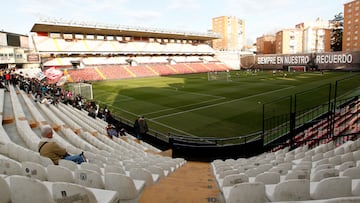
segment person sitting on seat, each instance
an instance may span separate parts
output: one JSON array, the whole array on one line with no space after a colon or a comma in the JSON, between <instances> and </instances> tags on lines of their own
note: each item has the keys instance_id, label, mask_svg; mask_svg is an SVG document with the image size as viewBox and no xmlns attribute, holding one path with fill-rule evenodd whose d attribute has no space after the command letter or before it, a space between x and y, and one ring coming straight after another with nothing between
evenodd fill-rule
<instances>
[{"instance_id":1,"label":"person sitting on seat","mask_svg":"<svg viewBox=\"0 0 360 203\"><path fill-rule=\"evenodd\" d=\"M47 125L41 129L41 133L42 139L39 143L39 150L38 150L41 156L47 157L51 159L55 165L58 165L60 159L64 159L72 161L78 164L82 164L81 163L86 161L85 156L84 158L83 151L81 154L75 155L71 155L67 153L65 148L63 148L56 143L52 138L53 138L53 131L51 127Z\"/></svg>"},{"instance_id":2,"label":"person sitting on seat","mask_svg":"<svg viewBox=\"0 0 360 203\"><path fill-rule=\"evenodd\" d=\"M118 137L118 133L113 125L109 123L107 127L106 128L107 133L110 138L113 138L113 136Z\"/></svg>"}]
</instances>

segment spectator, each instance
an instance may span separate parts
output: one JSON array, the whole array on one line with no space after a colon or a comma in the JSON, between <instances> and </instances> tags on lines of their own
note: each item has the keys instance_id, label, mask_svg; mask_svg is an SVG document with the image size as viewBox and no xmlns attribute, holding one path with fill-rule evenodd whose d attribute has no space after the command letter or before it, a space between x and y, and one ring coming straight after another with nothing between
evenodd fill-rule
<instances>
[{"instance_id":1,"label":"spectator","mask_svg":"<svg viewBox=\"0 0 360 203\"><path fill-rule=\"evenodd\" d=\"M86 161L85 157L84 157L83 153L82 153L78 155L69 155L66 151L66 149L65 149L60 146L55 142L52 140L53 136L53 131L51 127L50 126L46 126L41 129L41 133L42 139L39 144L39 150L38 150L41 156L47 157L51 159L55 165L58 165L60 159L64 159L72 161L79 164Z\"/></svg>"},{"instance_id":2,"label":"spectator","mask_svg":"<svg viewBox=\"0 0 360 203\"><path fill-rule=\"evenodd\" d=\"M95 118L98 117L100 108L98 104L96 104L95 107Z\"/></svg>"},{"instance_id":3,"label":"spectator","mask_svg":"<svg viewBox=\"0 0 360 203\"><path fill-rule=\"evenodd\" d=\"M71 91L68 91L65 96L65 99L66 103L72 105L73 95Z\"/></svg>"},{"instance_id":4,"label":"spectator","mask_svg":"<svg viewBox=\"0 0 360 203\"><path fill-rule=\"evenodd\" d=\"M118 137L118 134L115 128L112 124L109 123L107 127L106 128L107 133L110 138L114 137L112 136Z\"/></svg>"},{"instance_id":5,"label":"spectator","mask_svg":"<svg viewBox=\"0 0 360 203\"><path fill-rule=\"evenodd\" d=\"M140 136L139 125L139 121L138 123L139 119L140 118L137 118L134 123L133 128L134 128L135 136L138 137L136 138L140 140Z\"/></svg>"},{"instance_id":6,"label":"spectator","mask_svg":"<svg viewBox=\"0 0 360 203\"><path fill-rule=\"evenodd\" d=\"M5 77L5 85L9 85L11 77L9 69L7 72L6 70Z\"/></svg>"},{"instance_id":7,"label":"spectator","mask_svg":"<svg viewBox=\"0 0 360 203\"><path fill-rule=\"evenodd\" d=\"M96 109L92 106L90 106L88 110L88 115L91 117L96 118L97 113L96 115Z\"/></svg>"},{"instance_id":8,"label":"spectator","mask_svg":"<svg viewBox=\"0 0 360 203\"><path fill-rule=\"evenodd\" d=\"M134 129L138 139L140 140L145 136L148 131L148 126L144 116L139 117L135 122L134 125Z\"/></svg>"},{"instance_id":9,"label":"spectator","mask_svg":"<svg viewBox=\"0 0 360 203\"><path fill-rule=\"evenodd\" d=\"M103 113L103 115L104 121L109 122L110 122L110 110L106 107L105 106Z\"/></svg>"}]
</instances>

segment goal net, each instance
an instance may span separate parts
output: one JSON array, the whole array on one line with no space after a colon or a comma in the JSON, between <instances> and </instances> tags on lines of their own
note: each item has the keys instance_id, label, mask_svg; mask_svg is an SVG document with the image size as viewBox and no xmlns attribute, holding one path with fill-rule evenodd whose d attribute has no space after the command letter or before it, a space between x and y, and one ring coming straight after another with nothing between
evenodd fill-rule
<instances>
[{"instance_id":1,"label":"goal net","mask_svg":"<svg viewBox=\"0 0 360 203\"><path fill-rule=\"evenodd\" d=\"M306 72L306 66L288 66L288 72Z\"/></svg>"},{"instance_id":2,"label":"goal net","mask_svg":"<svg viewBox=\"0 0 360 203\"><path fill-rule=\"evenodd\" d=\"M70 92L71 90L73 93L73 95L75 95L79 94L87 99L93 99L93 95L92 84L84 83L72 83L67 85L69 85Z\"/></svg>"},{"instance_id":3,"label":"goal net","mask_svg":"<svg viewBox=\"0 0 360 203\"><path fill-rule=\"evenodd\" d=\"M213 72L208 72L208 81L218 80L231 81L231 76L229 71L211 71Z\"/></svg>"}]
</instances>

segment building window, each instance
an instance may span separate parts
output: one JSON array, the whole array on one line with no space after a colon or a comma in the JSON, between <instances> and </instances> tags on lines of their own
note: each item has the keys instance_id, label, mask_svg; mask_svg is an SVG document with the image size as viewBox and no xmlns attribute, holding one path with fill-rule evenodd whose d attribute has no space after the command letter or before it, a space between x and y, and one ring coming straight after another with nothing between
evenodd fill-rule
<instances>
[{"instance_id":1,"label":"building window","mask_svg":"<svg viewBox=\"0 0 360 203\"><path fill-rule=\"evenodd\" d=\"M93 35L86 35L86 39L95 39L95 36Z\"/></svg>"}]
</instances>

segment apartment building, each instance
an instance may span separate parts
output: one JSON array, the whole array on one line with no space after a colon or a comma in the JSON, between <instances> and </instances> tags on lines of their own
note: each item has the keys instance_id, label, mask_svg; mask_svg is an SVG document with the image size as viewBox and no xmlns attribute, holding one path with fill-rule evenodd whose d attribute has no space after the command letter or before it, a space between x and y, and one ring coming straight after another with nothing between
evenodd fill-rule
<instances>
[{"instance_id":1,"label":"apartment building","mask_svg":"<svg viewBox=\"0 0 360 203\"><path fill-rule=\"evenodd\" d=\"M302 45L303 39L303 30L298 28L294 28L290 29L284 29L277 32L275 36L275 46L276 54L289 54L302 53L303 49L303 43Z\"/></svg>"},{"instance_id":2,"label":"apartment building","mask_svg":"<svg viewBox=\"0 0 360 203\"><path fill-rule=\"evenodd\" d=\"M276 46L275 39L276 39L274 35L264 35L262 36L257 38L256 41L256 50L257 54L272 54L276 53L276 49L275 44Z\"/></svg>"},{"instance_id":3,"label":"apartment building","mask_svg":"<svg viewBox=\"0 0 360 203\"><path fill-rule=\"evenodd\" d=\"M275 40L275 52L278 54L284 54L307 53L318 53L329 52L331 48L330 44L331 32L331 26L329 21L322 20L318 18L316 21L309 22L305 22L295 25L295 28L285 29L281 30L276 33Z\"/></svg>"},{"instance_id":4,"label":"apartment building","mask_svg":"<svg viewBox=\"0 0 360 203\"><path fill-rule=\"evenodd\" d=\"M216 17L212 19L212 32L217 33L222 35L221 39L217 39L213 40L212 45L213 43L213 48L217 50L234 51L238 51L243 49L246 45L245 32L245 21L234 16L219 16L221 17Z\"/></svg>"},{"instance_id":5,"label":"apartment building","mask_svg":"<svg viewBox=\"0 0 360 203\"><path fill-rule=\"evenodd\" d=\"M342 50L345 51L359 51L360 49L359 33L360 31L359 21L360 9L359 11L360 5L360 0L355 0L344 4L344 26L343 33Z\"/></svg>"},{"instance_id":6,"label":"apartment building","mask_svg":"<svg viewBox=\"0 0 360 203\"><path fill-rule=\"evenodd\" d=\"M330 40L331 36L331 26L332 26L328 20L323 20L319 18L315 20L317 21L305 22L307 23L301 23L295 26L296 28L304 30L303 31L303 53L318 53L329 52L331 48L331 44Z\"/></svg>"}]
</instances>

